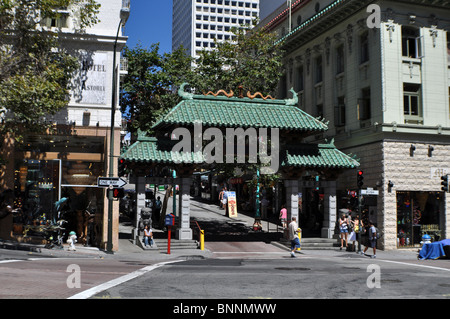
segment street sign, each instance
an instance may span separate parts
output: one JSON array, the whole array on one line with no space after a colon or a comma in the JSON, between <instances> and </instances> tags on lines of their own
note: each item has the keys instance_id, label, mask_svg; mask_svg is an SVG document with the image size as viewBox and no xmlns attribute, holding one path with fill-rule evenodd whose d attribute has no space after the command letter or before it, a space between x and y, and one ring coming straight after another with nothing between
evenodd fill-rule
<instances>
[{"instance_id":1,"label":"street sign","mask_svg":"<svg viewBox=\"0 0 450 319\"><path fill-rule=\"evenodd\" d=\"M111 187L115 187L117 188L125 186L127 183L126 181L121 178L117 177L98 177L97 186L100 187L104 187L106 188Z\"/></svg>"},{"instance_id":2,"label":"street sign","mask_svg":"<svg viewBox=\"0 0 450 319\"><path fill-rule=\"evenodd\" d=\"M377 195L375 196L379 195L379 191L377 190L373 190L373 188L368 188L365 190L361 190L361 195Z\"/></svg>"}]
</instances>

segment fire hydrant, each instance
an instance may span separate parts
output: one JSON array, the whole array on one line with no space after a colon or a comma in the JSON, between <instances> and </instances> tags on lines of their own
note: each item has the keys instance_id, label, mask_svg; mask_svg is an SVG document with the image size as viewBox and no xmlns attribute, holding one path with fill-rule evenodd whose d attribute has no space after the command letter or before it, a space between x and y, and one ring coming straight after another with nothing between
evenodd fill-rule
<instances>
[{"instance_id":1,"label":"fire hydrant","mask_svg":"<svg viewBox=\"0 0 450 319\"><path fill-rule=\"evenodd\" d=\"M422 245L431 243L431 236L427 234L424 234L422 237Z\"/></svg>"},{"instance_id":2,"label":"fire hydrant","mask_svg":"<svg viewBox=\"0 0 450 319\"><path fill-rule=\"evenodd\" d=\"M68 249L70 251L76 251L75 244L77 241L77 237L75 232L73 231L71 231L68 238L67 243L70 245Z\"/></svg>"}]
</instances>

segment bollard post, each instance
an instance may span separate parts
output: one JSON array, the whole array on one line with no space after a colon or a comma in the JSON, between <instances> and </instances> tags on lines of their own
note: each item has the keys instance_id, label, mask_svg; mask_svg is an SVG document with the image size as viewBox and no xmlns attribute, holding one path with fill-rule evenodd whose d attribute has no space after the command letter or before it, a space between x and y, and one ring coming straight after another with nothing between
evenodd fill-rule
<instances>
[{"instance_id":1,"label":"bollard post","mask_svg":"<svg viewBox=\"0 0 450 319\"><path fill-rule=\"evenodd\" d=\"M297 247L297 251L301 251L301 244L302 236L302 232L301 228L298 228L298 234L300 245L300 246L298 249Z\"/></svg>"},{"instance_id":2,"label":"bollard post","mask_svg":"<svg viewBox=\"0 0 450 319\"><path fill-rule=\"evenodd\" d=\"M200 250L204 251L204 230L201 230L200 233Z\"/></svg>"}]
</instances>

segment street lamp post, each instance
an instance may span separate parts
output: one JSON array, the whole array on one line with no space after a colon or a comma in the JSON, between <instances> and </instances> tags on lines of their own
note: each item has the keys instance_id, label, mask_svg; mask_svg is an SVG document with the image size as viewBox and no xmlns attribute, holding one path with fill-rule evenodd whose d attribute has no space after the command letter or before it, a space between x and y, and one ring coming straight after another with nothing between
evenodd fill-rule
<instances>
[{"instance_id":1,"label":"street lamp post","mask_svg":"<svg viewBox=\"0 0 450 319\"><path fill-rule=\"evenodd\" d=\"M120 14L120 19L115 39L113 50L113 58L112 81L111 115L110 142L109 149L110 147L109 168L109 177L114 177L114 147L115 141L114 137L115 133L115 113L117 101L117 75L116 56L117 44L121 27L125 24L129 16L130 2L129 0L124 0L122 6ZM106 249L108 253L113 253L113 237L112 239L113 231L113 196L112 189L108 189L108 226L107 245Z\"/></svg>"}]
</instances>

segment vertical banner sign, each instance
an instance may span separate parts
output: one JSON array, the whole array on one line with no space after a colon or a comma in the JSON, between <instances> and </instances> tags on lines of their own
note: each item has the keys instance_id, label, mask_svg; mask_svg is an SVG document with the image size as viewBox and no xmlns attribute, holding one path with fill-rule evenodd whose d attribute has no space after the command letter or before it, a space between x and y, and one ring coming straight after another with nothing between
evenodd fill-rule
<instances>
[{"instance_id":1,"label":"vertical banner sign","mask_svg":"<svg viewBox=\"0 0 450 319\"><path fill-rule=\"evenodd\" d=\"M87 57L82 60L81 91L81 99L79 103L95 104L102 105L106 105L106 86L107 64L108 62L106 53L98 53L98 52L91 56L92 57Z\"/></svg>"},{"instance_id":2,"label":"vertical banner sign","mask_svg":"<svg viewBox=\"0 0 450 319\"><path fill-rule=\"evenodd\" d=\"M228 194L228 196L227 201L228 199L228 214L230 218L237 218L237 203L236 194L234 191L230 191L226 193Z\"/></svg>"}]
</instances>

